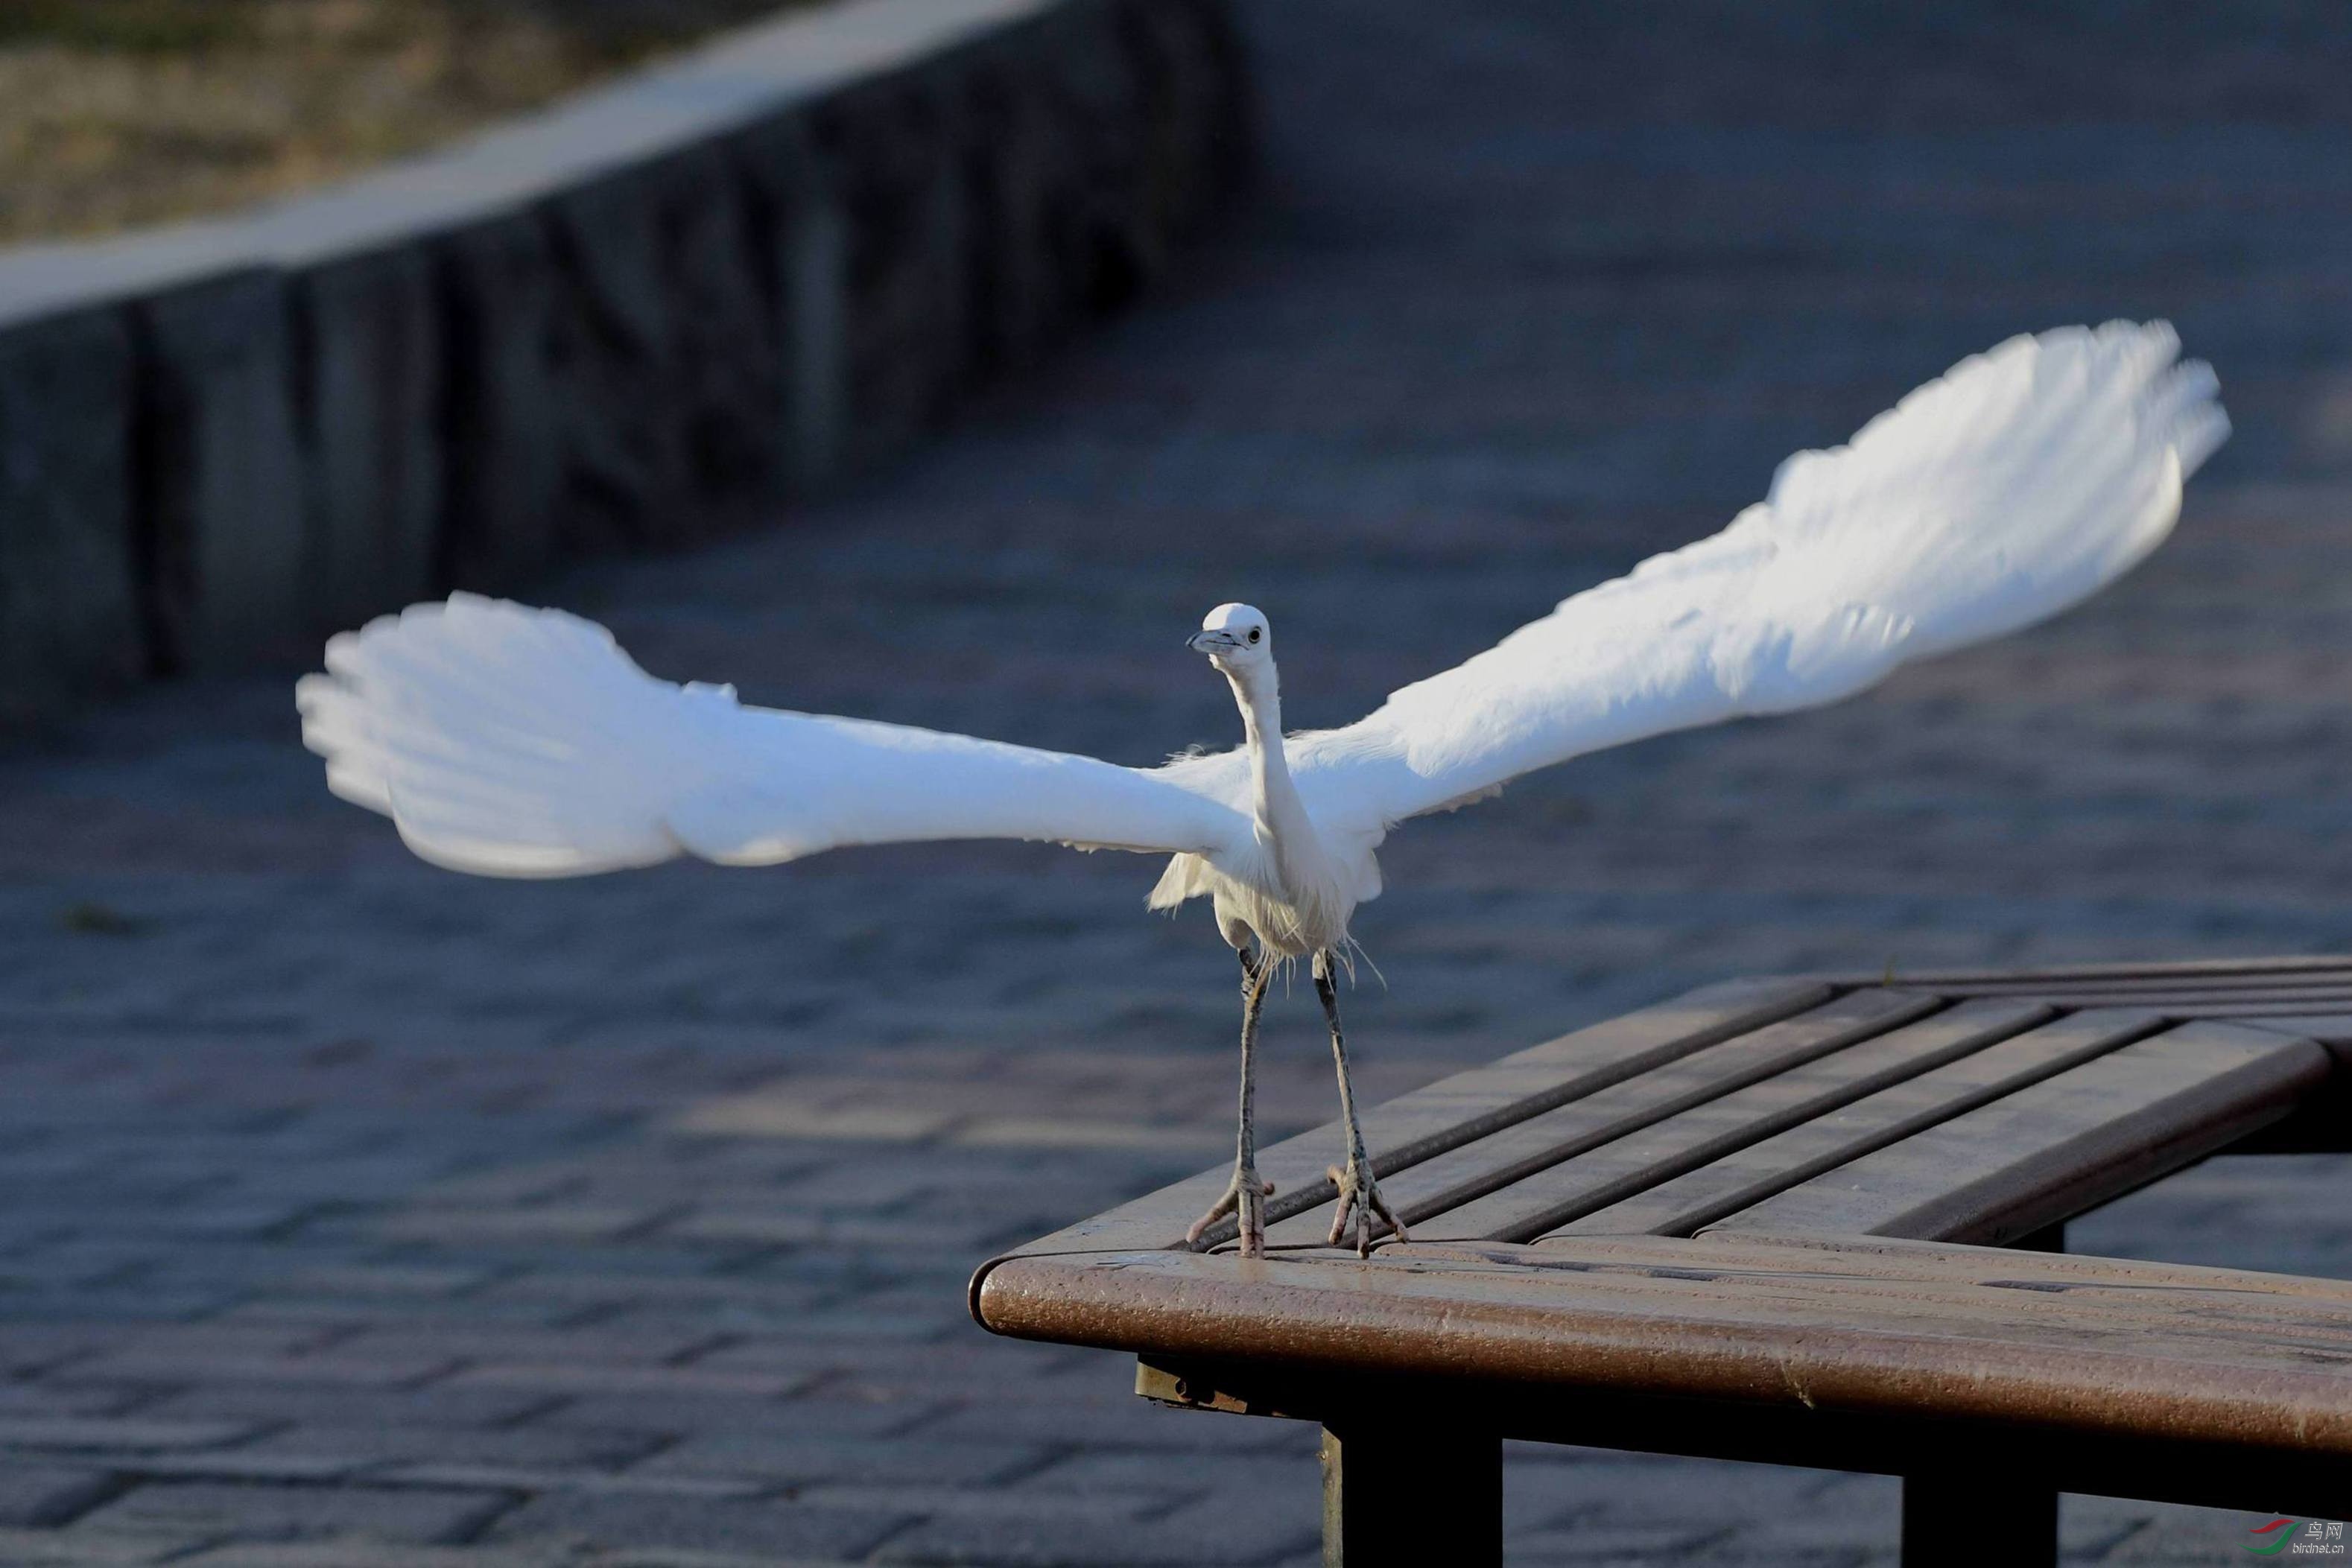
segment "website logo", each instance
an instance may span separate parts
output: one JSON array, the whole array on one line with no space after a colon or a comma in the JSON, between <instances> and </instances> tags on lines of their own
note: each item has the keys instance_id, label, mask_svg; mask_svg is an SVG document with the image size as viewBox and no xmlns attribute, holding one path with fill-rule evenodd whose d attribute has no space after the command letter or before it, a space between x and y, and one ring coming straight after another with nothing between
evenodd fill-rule
<instances>
[{"instance_id":1,"label":"website logo","mask_svg":"<svg viewBox=\"0 0 2352 1568\"><path fill-rule=\"evenodd\" d=\"M2257 1539L2242 1543L2245 1552L2260 1556L2344 1556L2347 1552L2343 1522L2280 1516L2252 1527L2248 1532Z\"/></svg>"}]
</instances>

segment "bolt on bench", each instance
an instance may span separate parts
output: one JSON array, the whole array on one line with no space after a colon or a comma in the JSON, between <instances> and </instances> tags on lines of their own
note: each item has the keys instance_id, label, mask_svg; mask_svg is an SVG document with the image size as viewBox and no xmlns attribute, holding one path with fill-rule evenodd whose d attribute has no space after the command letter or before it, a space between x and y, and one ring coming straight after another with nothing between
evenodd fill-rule
<instances>
[{"instance_id":1,"label":"bolt on bench","mask_svg":"<svg viewBox=\"0 0 2352 1568\"><path fill-rule=\"evenodd\" d=\"M1194 1254L1182 1235L1229 1180L1230 1162L987 1262L971 1281L972 1313L994 1333L1134 1352L1139 1394L1173 1405L1318 1421L1324 1428L1326 1563L1499 1563L1504 1437L1902 1475L1905 1563L2054 1563L2057 1494L2067 1490L2337 1517L2352 1511L2352 1282L2063 1255L2065 1221L2218 1151L2344 1149L2342 1051L2352 1051L2352 959L2289 959L1928 976L1895 984L1842 978L1730 981L1594 1026L1391 1101L1362 1118L1378 1176L1412 1237L1364 1259L1327 1245L1336 1126L1262 1151L1257 1168L1272 1182L1266 1260L1234 1256L1230 1221Z\"/></svg>"}]
</instances>

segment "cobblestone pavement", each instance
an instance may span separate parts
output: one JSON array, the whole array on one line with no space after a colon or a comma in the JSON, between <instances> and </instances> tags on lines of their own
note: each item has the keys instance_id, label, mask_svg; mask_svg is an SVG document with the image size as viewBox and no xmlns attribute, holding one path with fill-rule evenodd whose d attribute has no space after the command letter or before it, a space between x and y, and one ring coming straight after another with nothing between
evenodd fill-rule
<instances>
[{"instance_id":1,"label":"cobblestone pavement","mask_svg":"<svg viewBox=\"0 0 2352 1568\"><path fill-rule=\"evenodd\" d=\"M1647 39L1541 0L1430 10L1392 0L1255 0L1272 175L1255 213L1152 304L852 496L699 556L586 570L541 592L607 619L657 672L737 680L752 698L950 727L1134 760L1235 733L1227 695L1178 643L1208 604L1246 597L1277 618L1295 723L1339 722L1645 553L1718 527L1797 445L1833 441L1914 382L2017 329L2117 314L2168 314L2221 370L2240 434L2196 485L2179 538L2121 590L2045 631L1927 667L1835 712L1667 739L1586 761L1398 838L1360 932L1385 975L1349 1004L1376 1096L1713 977L1785 968L2351 947L2352 128L2339 101L2352 37L2275 7L2207 7L2200 37L2015 15L1997 35L1856 9L1658 7ZM1139 1406L1118 1358L992 1341L964 1318L963 1279L986 1253L1212 1162L1224 1143L1231 967L1202 915L1147 918L1150 864L1013 846L872 851L761 874L686 868L569 884L477 883L409 862L381 822L327 799L277 675L160 689L0 765L0 1563L227 1564L1282 1563L1314 1560L1312 1434ZM1891 1561L1897 1494L1886 1480L1528 1448L1508 1466L1515 1563ZM2331 1160L2218 1161L2079 1225L2078 1246L2167 1258L2352 1273L2352 1170ZM2071 1499L2064 1533L2082 1562L2232 1561L2243 1516ZM1316 1010L1291 995L1273 1013L1271 1110L1291 1126L1330 1114Z\"/></svg>"}]
</instances>

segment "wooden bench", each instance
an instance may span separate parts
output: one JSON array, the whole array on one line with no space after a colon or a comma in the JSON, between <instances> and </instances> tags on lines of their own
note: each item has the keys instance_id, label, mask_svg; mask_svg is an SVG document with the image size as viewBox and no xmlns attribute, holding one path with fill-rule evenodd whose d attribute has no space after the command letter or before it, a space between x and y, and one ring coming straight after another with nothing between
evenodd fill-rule
<instances>
[{"instance_id":1,"label":"wooden bench","mask_svg":"<svg viewBox=\"0 0 2352 1568\"><path fill-rule=\"evenodd\" d=\"M1336 1126L1286 1140L1258 1157L1272 1182L1267 1260L1185 1249L1184 1228L1224 1186L1229 1162L989 1261L972 1280L973 1315L993 1332L1136 1353L1139 1394L1175 1405L1315 1420L1324 1427L1327 1563L1499 1563L1502 1440L1505 1437L1902 1475L1906 1564L2054 1563L2057 1493L2069 1490L2339 1517L2352 1511L2352 1283L2061 1254L2065 1220L2221 1150L2347 1147L2336 1051L2352 1047L2352 959L2285 959L1925 977L1730 981L1586 1029L1387 1103L1363 1118L1377 1172L1412 1238L1363 1259L1327 1246Z\"/></svg>"}]
</instances>

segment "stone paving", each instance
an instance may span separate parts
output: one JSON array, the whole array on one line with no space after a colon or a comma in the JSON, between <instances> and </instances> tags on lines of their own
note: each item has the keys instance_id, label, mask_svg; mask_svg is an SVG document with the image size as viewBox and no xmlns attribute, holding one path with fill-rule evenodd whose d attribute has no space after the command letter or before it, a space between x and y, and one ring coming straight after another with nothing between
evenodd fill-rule
<instances>
[{"instance_id":1,"label":"stone paving","mask_svg":"<svg viewBox=\"0 0 2352 1568\"><path fill-rule=\"evenodd\" d=\"M1662 740L1580 763L1397 838L1359 932L1381 968L1348 1003L1375 1097L1653 998L1736 971L2352 948L2352 32L2328 9L2210 7L2196 37L2020 10L1997 32L1838 6L1645 9L1649 29L1528 0L1431 10L1389 0L1257 0L1246 11L1268 101L1268 183L1254 211L1150 306L840 500L699 555L583 570L539 593L607 619L656 672L736 680L751 698L925 723L1136 760L1235 734L1227 695L1179 643L1208 604L1246 597L1276 619L1294 723L1340 722L1589 583L1727 519L1790 448L1836 440L1915 382L2020 328L2164 313L2220 368L2240 434L2196 484L2179 538L2119 591L2044 631L1918 670L1837 711ZM1231 967L1201 912L1147 917L1148 863L1017 846L863 852L761 874L689 867L567 884L470 883L410 862L381 822L326 797L278 674L157 689L0 763L0 1563L231 1565L1278 1564L1316 1560L1311 1432L1140 1406L1120 1358L991 1340L964 1317L964 1277L987 1253L1213 1162L1227 1135ZM1884 1480L1528 1448L1507 1468L1513 1562L1890 1563L1898 1492ZM2084 1249L2352 1274L2352 1168L2331 1159L2219 1160L2078 1225ZM2070 1499L2069 1558L2116 1563L2233 1561L2247 1516ZM1296 994L1274 1009L1266 1103L1286 1127L1331 1114L1316 1009Z\"/></svg>"}]
</instances>

